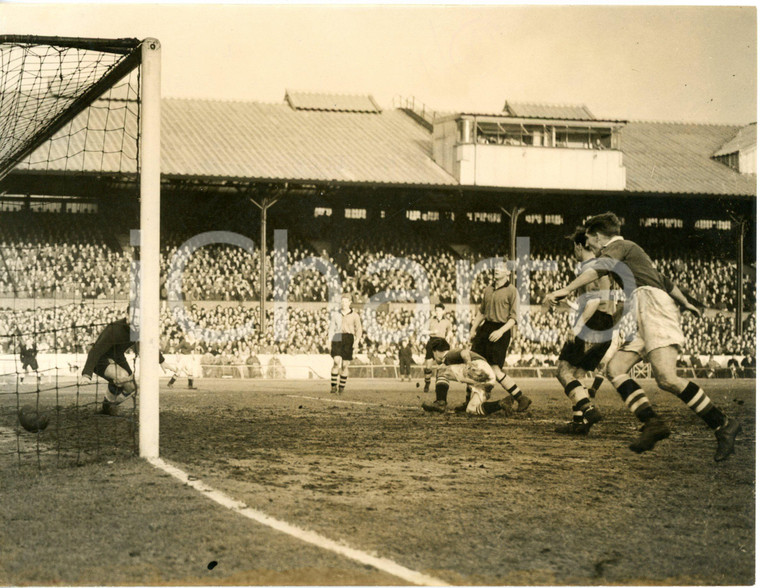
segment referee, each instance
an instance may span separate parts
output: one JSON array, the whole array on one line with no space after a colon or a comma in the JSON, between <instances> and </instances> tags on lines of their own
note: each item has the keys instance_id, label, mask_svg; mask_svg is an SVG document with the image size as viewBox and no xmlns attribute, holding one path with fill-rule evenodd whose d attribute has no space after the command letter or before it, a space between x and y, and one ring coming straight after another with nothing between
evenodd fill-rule
<instances>
[{"instance_id":1,"label":"referee","mask_svg":"<svg viewBox=\"0 0 760 588\"><path fill-rule=\"evenodd\" d=\"M491 366L498 382L508 393L510 398L517 402L517 412L526 411L532 402L519 388L513 380L502 371L511 339L511 329L515 326L517 318L518 296L515 286L509 282L509 272L505 264L499 264L494 271L494 283L485 288L482 300L471 331L472 351L484 357Z\"/></svg>"}]
</instances>

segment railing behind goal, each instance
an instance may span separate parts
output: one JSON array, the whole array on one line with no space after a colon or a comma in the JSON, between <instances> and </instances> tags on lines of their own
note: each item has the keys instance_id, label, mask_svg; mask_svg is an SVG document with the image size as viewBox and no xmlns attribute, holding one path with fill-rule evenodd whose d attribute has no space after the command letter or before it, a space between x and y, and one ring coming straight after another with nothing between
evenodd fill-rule
<instances>
[{"instance_id":1,"label":"railing behind goal","mask_svg":"<svg viewBox=\"0 0 760 588\"><path fill-rule=\"evenodd\" d=\"M119 39L115 40L0 35L0 289L0 459L28 463L80 463L139 452L157 455L158 429L158 265L160 46L156 40ZM95 376L89 385L78 380L89 348L108 323L126 316L129 304L140 307L138 313L147 328L140 331L141 350L146 356L140 378L149 377L148 384L139 391L149 397L147 407L131 398L120 406L116 416L99 415L107 383ZM129 243L130 229L140 228L140 243Z\"/></svg>"}]
</instances>

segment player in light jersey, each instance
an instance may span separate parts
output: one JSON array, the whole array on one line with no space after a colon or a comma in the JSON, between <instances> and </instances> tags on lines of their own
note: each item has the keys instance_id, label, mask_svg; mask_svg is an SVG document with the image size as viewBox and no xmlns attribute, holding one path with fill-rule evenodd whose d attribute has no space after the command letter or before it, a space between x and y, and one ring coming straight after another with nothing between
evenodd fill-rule
<instances>
[{"instance_id":1,"label":"player in light jersey","mask_svg":"<svg viewBox=\"0 0 760 588\"><path fill-rule=\"evenodd\" d=\"M194 366L195 341L191 335L187 335L181 342L176 351L176 357L177 361L176 365L172 365L167 362L163 364L164 368L172 372L172 375L167 385L170 389L179 377L187 377L188 389L195 389L193 376Z\"/></svg>"},{"instance_id":2,"label":"player in light jersey","mask_svg":"<svg viewBox=\"0 0 760 588\"><path fill-rule=\"evenodd\" d=\"M432 350L432 346L439 340L444 340L448 342L452 339L452 325L448 318L444 318L445 306L441 303L436 303L434 311L436 315L429 320L429 339L426 345L426 352L424 366L424 392L429 392L431 379L436 363Z\"/></svg>"},{"instance_id":3,"label":"player in light jersey","mask_svg":"<svg viewBox=\"0 0 760 588\"><path fill-rule=\"evenodd\" d=\"M718 447L714 456L715 461L724 461L734 452L735 439L742 427L738 419L731 419L717 407L697 384L683 379L677 375L676 366L679 351L684 342L677 303L683 308L699 316L699 310L685 298L679 289L657 271L649 257L640 246L620 236L620 221L613 213L609 212L589 218L585 224L588 243L598 257L588 268L567 286L548 295L547 302L553 304L601 276L610 274L623 288L633 307L637 323L637 333L616 352L607 365L608 377L629 409L643 423L639 437L630 444L630 449L638 453L653 449L657 442L671 435L668 426L654 410L642 389L629 375L631 368L643 359L650 361L657 384L660 388L677 396L715 432Z\"/></svg>"},{"instance_id":4,"label":"player in light jersey","mask_svg":"<svg viewBox=\"0 0 760 588\"><path fill-rule=\"evenodd\" d=\"M331 373L331 393L342 393L345 388L348 376L348 369L349 363L353 358L355 344L361 339L363 331L360 317L351 307L352 300L351 295L346 293L341 296L341 311L331 317L329 330L328 334L331 348L330 354L334 361Z\"/></svg>"},{"instance_id":5,"label":"player in light jersey","mask_svg":"<svg viewBox=\"0 0 760 588\"><path fill-rule=\"evenodd\" d=\"M436 381L436 400L432 402L424 402L422 408L427 412L445 413L447 409L447 397L450 379L466 384L471 392L465 409L467 413L484 416L503 409L507 414L511 414L512 408L512 401L507 398L497 401L489 401L491 391L497 383L497 378L487 360L478 353L462 348L451 350L449 345L444 339L439 339L432 345L432 352L435 360L440 367Z\"/></svg>"}]
</instances>

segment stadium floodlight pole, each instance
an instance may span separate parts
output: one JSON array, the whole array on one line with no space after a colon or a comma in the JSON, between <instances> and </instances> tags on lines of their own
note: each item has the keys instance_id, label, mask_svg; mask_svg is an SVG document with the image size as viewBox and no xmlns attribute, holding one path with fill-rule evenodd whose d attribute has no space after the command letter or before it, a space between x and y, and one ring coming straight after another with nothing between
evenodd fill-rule
<instances>
[{"instance_id":1,"label":"stadium floodlight pole","mask_svg":"<svg viewBox=\"0 0 760 588\"><path fill-rule=\"evenodd\" d=\"M504 207L500 207L501 211L508 216L510 220L510 231L509 254L509 259L513 261L516 259L517 222L521 214L525 212L525 208L514 206L511 211L507 211Z\"/></svg>"},{"instance_id":2,"label":"stadium floodlight pole","mask_svg":"<svg viewBox=\"0 0 760 588\"><path fill-rule=\"evenodd\" d=\"M741 337L743 334L743 310L744 294L743 287L744 265L744 237L746 225L746 218L740 218L735 220L738 232L737 239L737 264L736 287L737 292L736 307L735 332L736 336Z\"/></svg>"},{"instance_id":3,"label":"stadium floodlight pole","mask_svg":"<svg viewBox=\"0 0 760 588\"><path fill-rule=\"evenodd\" d=\"M265 306L267 289L266 288L267 257L266 242L267 218L267 210L279 200L279 195L271 197L265 195L261 197L261 202L257 202L253 197L248 199L261 210L260 224L260 272L259 276L260 282L260 309L259 340L263 340L266 333L266 311ZM286 182L284 188L286 192L289 184Z\"/></svg>"},{"instance_id":4,"label":"stadium floodlight pole","mask_svg":"<svg viewBox=\"0 0 760 588\"><path fill-rule=\"evenodd\" d=\"M510 212L501 206L500 210L510 218L509 258L512 262L516 261L517 251L517 223L520 216L525 211L524 207L513 206ZM517 324L515 324L511 330L513 336L515 336ZM516 266L513 266L513 272L516 272Z\"/></svg>"},{"instance_id":5,"label":"stadium floodlight pole","mask_svg":"<svg viewBox=\"0 0 760 588\"><path fill-rule=\"evenodd\" d=\"M140 246L141 274L139 282L140 307L139 322L140 361L139 426L139 453L142 458L157 458L159 454L159 378L160 302L159 298L160 256L160 150L161 48L158 39L147 38L141 45L142 56L140 82L141 109L140 122Z\"/></svg>"}]
</instances>

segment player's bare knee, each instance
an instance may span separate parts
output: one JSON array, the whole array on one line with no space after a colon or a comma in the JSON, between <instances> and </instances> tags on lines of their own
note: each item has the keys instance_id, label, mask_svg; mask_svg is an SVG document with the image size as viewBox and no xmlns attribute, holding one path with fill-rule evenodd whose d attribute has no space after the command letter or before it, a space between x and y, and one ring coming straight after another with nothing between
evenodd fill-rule
<instances>
[{"instance_id":1,"label":"player's bare knee","mask_svg":"<svg viewBox=\"0 0 760 588\"><path fill-rule=\"evenodd\" d=\"M567 385L574 377L574 371L572 367L568 364L564 362L560 362L555 373L555 376L563 386Z\"/></svg>"},{"instance_id":2,"label":"player's bare knee","mask_svg":"<svg viewBox=\"0 0 760 588\"><path fill-rule=\"evenodd\" d=\"M614 380L615 378L624 373L622 370L616 368L616 366L610 362L603 370L603 375L610 381Z\"/></svg>"},{"instance_id":3,"label":"player's bare knee","mask_svg":"<svg viewBox=\"0 0 760 588\"><path fill-rule=\"evenodd\" d=\"M655 371L654 376L658 386L664 390L676 394L680 393L686 385L682 379L678 377L674 371L661 372Z\"/></svg>"}]
</instances>

